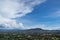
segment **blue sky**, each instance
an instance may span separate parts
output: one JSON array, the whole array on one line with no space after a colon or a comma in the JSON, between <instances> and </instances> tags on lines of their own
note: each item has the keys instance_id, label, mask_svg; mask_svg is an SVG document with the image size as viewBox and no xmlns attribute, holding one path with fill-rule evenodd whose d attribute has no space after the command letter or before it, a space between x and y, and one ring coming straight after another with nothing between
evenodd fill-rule
<instances>
[{"instance_id":1,"label":"blue sky","mask_svg":"<svg viewBox=\"0 0 60 40\"><path fill-rule=\"evenodd\" d=\"M21 20L25 25L33 27L36 25L39 25L39 29L40 27L40 25L47 25L45 26L47 30L48 29L59 29L60 24L59 26L60 22L60 0L45 0L47 1L43 3L34 7L35 8L31 13L26 15L27 16L22 17ZM58 12L59 10L59 14ZM42 26L41 28L43 28ZM18 17L18 19L19 19L19 18ZM45 28L44 27L44 29L45 29Z\"/></svg>"},{"instance_id":2,"label":"blue sky","mask_svg":"<svg viewBox=\"0 0 60 40\"><path fill-rule=\"evenodd\" d=\"M22 29L20 28L25 29L29 28L27 29L33 28L37 28L48 29L52 30L51 29L57 30L55 29L60 29L60 0L5 0L7 1L1 0L3 1L0 0L0 7L1 5L0 10L0 17L1 21L0 19L0 25L6 26L2 28L9 28L7 29L12 28L19 28ZM16 5L17 5L17 6L16 7Z\"/></svg>"}]
</instances>

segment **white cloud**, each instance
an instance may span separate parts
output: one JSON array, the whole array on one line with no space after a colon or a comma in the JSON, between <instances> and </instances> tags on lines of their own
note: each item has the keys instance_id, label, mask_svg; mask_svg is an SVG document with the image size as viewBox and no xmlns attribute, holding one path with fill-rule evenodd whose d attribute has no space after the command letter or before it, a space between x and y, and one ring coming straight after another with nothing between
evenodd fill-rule
<instances>
[{"instance_id":1,"label":"white cloud","mask_svg":"<svg viewBox=\"0 0 60 40\"><path fill-rule=\"evenodd\" d=\"M29 26L31 27L26 27L26 29L36 28L40 28L44 30L60 30L60 25L58 24L52 25L40 24L36 24L38 25Z\"/></svg>"},{"instance_id":2,"label":"white cloud","mask_svg":"<svg viewBox=\"0 0 60 40\"><path fill-rule=\"evenodd\" d=\"M11 28L9 29L14 28L24 28L23 24L21 23L17 23L16 20L6 19L2 17L0 17L1 21L0 19L0 25L1 25L5 28Z\"/></svg>"},{"instance_id":3,"label":"white cloud","mask_svg":"<svg viewBox=\"0 0 60 40\"><path fill-rule=\"evenodd\" d=\"M33 7L46 1L47 0L0 0L0 24L2 24L7 28L21 28L22 27L23 28L24 27L22 23L17 23L16 20L12 20L11 18L22 17L29 13L33 11Z\"/></svg>"},{"instance_id":4,"label":"white cloud","mask_svg":"<svg viewBox=\"0 0 60 40\"><path fill-rule=\"evenodd\" d=\"M36 28L46 29L46 25L42 24L37 24L39 25L35 25L28 27L26 27L27 29Z\"/></svg>"},{"instance_id":5,"label":"white cloud","mask_svg":"<svg viewBox=\"0 0 60 40\"><path fill-rule=\"evenodd\" d=\"M0 15L1 15L6 18L12 18L21 17L31 12L32 12L34 6L36 6L36 5L41 3L45 1L46 0L33 0L35 1L29 0L1 0L3 1L0 0ZM33 2L30 2L31 1ZM27 3L27 4L26 5L26 3Z\"/></svg>"}]
</instances>

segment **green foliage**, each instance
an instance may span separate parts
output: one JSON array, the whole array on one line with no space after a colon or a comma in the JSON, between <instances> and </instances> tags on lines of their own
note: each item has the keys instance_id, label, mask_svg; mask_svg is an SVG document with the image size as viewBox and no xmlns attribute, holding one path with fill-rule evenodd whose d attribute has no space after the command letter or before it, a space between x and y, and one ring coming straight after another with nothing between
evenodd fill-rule
<instances>
[{"instance_id":1,"label":"green foliage","mask_svg":"<svg viewBox=\"0 0 60 40\"><path fill-rule=\"evenodd\" d=\"M60 36L57 35L56 37L54 33L54 35L50 34L52 35L48 34L40 34L36 33L35 35L35 33L31 34L21 33L0 33L0 40L60 40Z\"/></svg>"}]
</instances>

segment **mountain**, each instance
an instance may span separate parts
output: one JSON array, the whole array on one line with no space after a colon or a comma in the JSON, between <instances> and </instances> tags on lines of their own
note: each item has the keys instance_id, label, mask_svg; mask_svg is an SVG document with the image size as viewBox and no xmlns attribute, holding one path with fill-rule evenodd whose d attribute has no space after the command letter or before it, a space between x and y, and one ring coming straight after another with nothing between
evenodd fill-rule
<instances>
[{"instance_id":1,"label":"mountain","mask_svg":"<svg viewBox=\"0 0 60 40\"><path fill-rule=\"evenodd\" d=\"M42 34L43 33L48 34L46 33L55 34L60 34L60 30L45 30L40 28L36 28L34 29L30 29L21 31L24 33L30 33L28 34L33 33L38 33Z\"/></svg>"},{"instance_id":2,"label":"mountain","mask_svg":"<svg viewBox=\"0 0 60 40\"><path fill-rule=\"evenodd\" d=\"M40 28L34 28L32 29L27 29L30 30L35 30L33 31L38 30L44 30Z\"/></svg>"},{"instance_id":3,"label":"mountain","mask_svg":"<svg viewBox=\"0 0 60 40\"><path fill-rule=\"evenodd\" d=\"M33 29L24 29L26 30L18 29L8 29L10 30L6 29L0 29L0 33L3 32L15 32L16 34L16 32L28 34L32 34L33 32L33 34L36 33L42 34L43 33L48 34L46 33L55 34L60 34L60 30L44 30L40 28L35 28Z\"/></svg>"}]
</instances>

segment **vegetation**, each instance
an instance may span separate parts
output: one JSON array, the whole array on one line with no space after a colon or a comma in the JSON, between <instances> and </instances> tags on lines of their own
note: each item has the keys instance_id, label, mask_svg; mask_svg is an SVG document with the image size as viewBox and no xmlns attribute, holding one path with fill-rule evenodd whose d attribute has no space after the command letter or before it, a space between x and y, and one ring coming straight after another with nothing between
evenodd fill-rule
<instances>
[{"instance_id":1,"label":"vegetation","mask_svg":"<svg viewBox=\"0 0 60 40\"><path fill-rule=\"evenodd\" d=\"M0 34L0 40L60 40L60 35L58 34L52 34L46 33L47 34L44 33L40 33L42 34L38 33L30 33L32 34L26 33L14 32L3 32L1 33Z\"/></svg>"}]
</instances>

